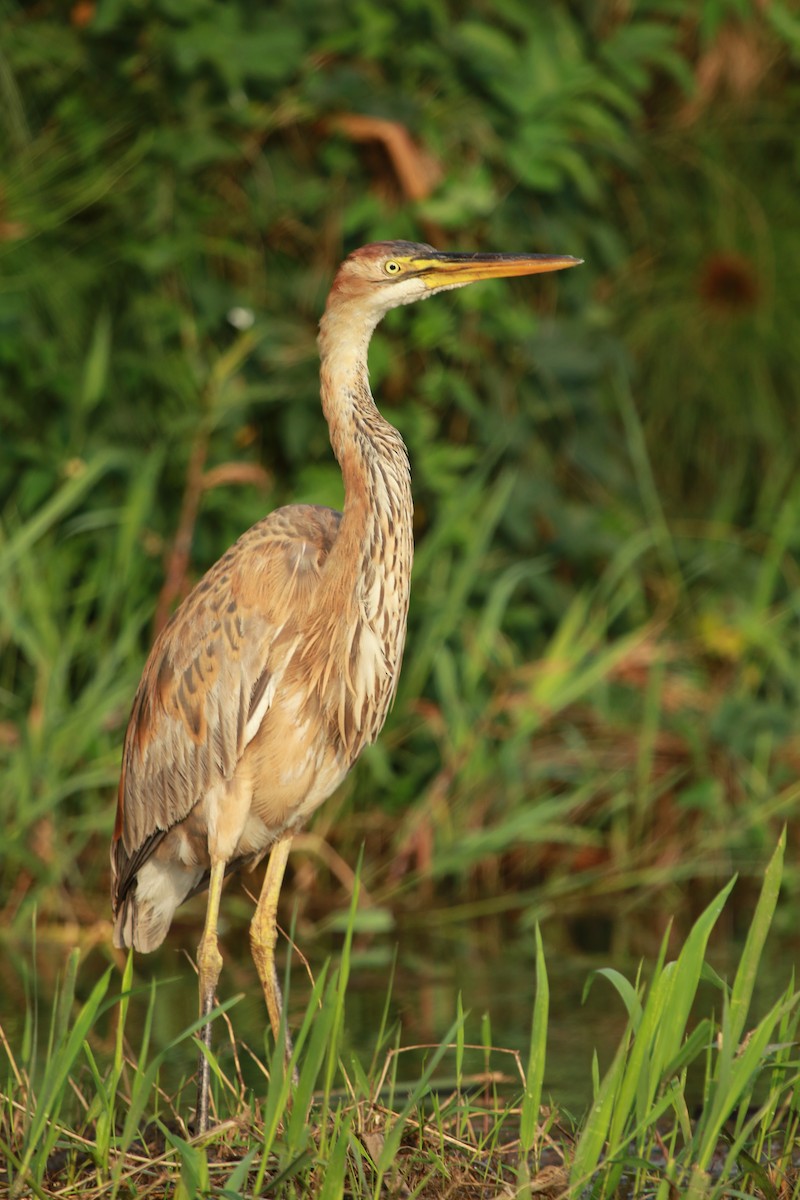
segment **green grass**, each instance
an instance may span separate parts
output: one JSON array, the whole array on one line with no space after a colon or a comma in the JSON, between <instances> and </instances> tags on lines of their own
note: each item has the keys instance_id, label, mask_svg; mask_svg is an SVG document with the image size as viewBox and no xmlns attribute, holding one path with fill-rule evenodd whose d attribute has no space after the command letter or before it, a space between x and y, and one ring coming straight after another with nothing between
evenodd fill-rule
<instances>
[{"instance_id":1,"label":"green grass","mask_svg":"<svg viewBox=\"0 0 800 1200\"><path fill-rule=\"evenodd\" d=\"M196 1048L197 1020L155 1054L151 1042L154 1012L166 999L167 984L134 989L131 957L119 977L109 968L81 1005L74 998L79 955L74 951L51 1007L31 996L25 1033L17 1048L1 1037L0 1150L6 1158L5 1195L155 1196L247 1198L261 1196L374 1197L399 1190L410 1196L446 1196L459 1187L478 1195L531 1197L549 1189L566 1197L687 1196L693 1200L738 1197L776 1200L800 1195L800 1176L793 1152L800 1113L800 1061L797 1054L800 995L791 979L761 1017L751 1015L753 989L781 887L785 837L769 863L733 981L725 983L704 960L709 936L735 887L732 879L706 908L673 959L668 958L666 937L656 961L630 981L611 968L595 972L593 986L610 983L627 1011L628 1025L604 1076L588 1061L595 1092L586 1115L576 1122L541 1104L549 1020L546 957L537 931L535 961L537 984L527 1061L495 1047L487 1017L478 1046L466 1046L461 1000L442 1043L427 1048L418 1077L403 1077L404 1051L383 1013L371 1062L363 1064L348 1051L346 1004L356 901L337 967L320 971L295 1037L296 1084L268 1037L259 1053L235 1041L236 997L215 1010L216 1045L230 1038L235 1070L224 1071L218 1052L211 1056L215 1127L203 1138L191 1137L192 1084L188 1079L169 1094L162 1085L163 1064L174 1050ZM130 1046L125 1028L133 1005L146 1011L138 1046ZM700 980L714 984L718 1013L696 1008ZM261 1083L245 1086L238 1062L242 1054L256 1057ZM98 1048L98 1030L110 1020L114 1027L111 1050ZM35 1028L49 1006L49 1032L44 1040ZM699 1104L689 1098L700 1079Z\"/></svg>"},{"instance_id":2,"label":"green grass","mask_svg":"<svg viewBox=\"0 0 800 1200\"><path fill-rule=\"evenodd\" d=\"M776 591L776 563L782 562L794 510L788 510L755 556L732 531L723 551L743 564L735 606L709 608L709 593L684 601L694 585L678 542L681 570L665 591L665 612L639 613L640 598L650 587L667 586L645 554L665 536L658 514L620 547L595 584L564 595L560 611L533 635L529 627L554 585L556 566L544 558L495 566L497 522L507 508L512 476L487 479L485 466L474 468L458 501L445 502L419 548L408 647L397 705L380 742L366 753L351 781L316 815L314 832L348 862L367 844L366 886L378 905L389 910L430 909L432 897L451 912L517 910L526 925L600 901L611 918L636 905L669 906L683 931L732 868L756 877L764 849L798 801L792 716L799 654L793 601ZM95 920L105 909L107 854L121 741L163 572L143 554L155 524L161 453L154 451L142 471L139 459L119 449L78 463L28 519L12 513L0 530L0 614L5 638L2 687L8 713L0 726L1 808L9 889L3 889L4 927L23 937L35 907L42 922ZM330 907L331 880L317 867L307 903ZM100 492L112 480L119 496L115 508L105 508ZM787 889L798 890L794 866L787 868Z\"/></svg>"},{"instance_id":3,"label":"green grass","mask_svg":"<svg viewBox=\"0 0 800 1200\"><path fill-rule=\"evenodd\" d=\"M682 933L734 868L754 881L785 814L795 805L800 673L796 392L800 264L791 182L773 163L792 161L797 123L796 28L779 7L663 0L621 11L498 1L490 22L458 5L303 9L283 0L261 20L236 1L215 15L205 0L155 7L108 3L78 7L68 22L53 4L2 8L0 227L0 781L4 861L0 929L24 937L35 909L41 922L92 923L105 903L108 836L125 719L157 620L251 522L285 501L342 502L318 401L316 325L337 260L356 242L402 235L483 249L564 249L587 261L559 279L487 285L393 314L375 335L370 367L378 401L406 438L413 461L417 551L405 666L391 722L344 789L317 816L314 832L348 863L367 842L367 888L391 912L517 908L526 925L591 904L614 920L637 904L670 909ZM392 156L331 127L336 113L383 111L440 167L440 184L420 201L402 194ZM731 52L730 20L740 61L757 64L746 96L703 94L704 63ZM322 867L306 893L311 910L342 903ZM237 307L254 316L243 333L227 317ZM787 867L786 892L800 888L795 867Z\"/></svg>"},{"instance_id":4,"label":"green grass","mask_svg":"<svg viewBox=\"0 0 800 1200\"><path fill-rule=\"evenodd\" d=\"M800 505L796 403L800 261L791 172L798 122L797 29L784 5L656 0L643 6L495 3L490 18L456 3L304 7L282 0L255 18L246 3L73 4L67 17L51 1L2 7L0 146L0 426L0 952L24 971L30 929L81 947L108 944L107 850L125 721L156 620L262 512L289 501L342 502L318 401L315 327L337 260L358 242L405 236L460 248L564 250L587 260L564 279L481 287L394 315L377 332L370 363L376 396L409 445L414 471L417 552L405 667L390 723L293 854L302 926L341 924L353 887L350 865L365 846L361 921L423 930L500 914L559 949L573 946L571 919L587 914L609 925L612 963L628 951L658 965L621 992L632 1022L616 1072L595 1082L602 1117L561 1134L561 1121L538 1122L546 1009L543 962L527 1067L484 1120L492 1096L466 1084L495 1054L467 1048L459 1009L431 1091L404 1074L411 1059L384 1029L377 1061L360 1068L347 1053L345 995L329 973L316 981L326 1024L309 1026L302 1048L303 1089L315 1098L309 1136L285 1114L286 1084L261 1046L262 1090L215 1062L217 1101L227 1132L204 1149L189 1143L190 1084L177 1090L152 1028L169 983L148 997L71 965L52 1013L29 976L29 1028L10 1050L4 1138L34 1187L51 1188L44 1172L50 1147L87 1148L96 1192L135 1190L124 1172L138 1171L144 1187L253 1189L259 1171L290 1186L378 1193L382 1169L388 1188L469 1185L537 1192L547 1137L557 1140L576 1190L699 1188L719 1128L767 1197L759 1155L792 1136L795 1107L787 1098L796 1012L787 992L765 1047L760 1034L736 1057L745 984L720 994L718 1020L658 1042L653 1015L678 975L691 992L703 938L728 879L739 873L723 914L729 930L748 925L770 847L798 804L800 685ZM411 199L385 146L355 142L336 122L339 113L384 113L441 174L429 196ZM756 1105L720 1127L720 1095L752 1067L762 1070ZM775 924L792 927L800 880L793 825ZM708 1073L705 1126L680 1106L688 1067ZM145 1119L171 1178L134 1158ZM135 1047L123 1038L131 1005L149 1014ZM244 334L227 317L237 306L255 317ZM650 1118L663 1109L677 1132L664 1138ZM86 1159L57 1167L85 1183ZM190 1059L189 1031L167 1054ZM660 1138L664 1174L646 1167ZM666 912L673 918L669 954L661 946Z\"/></svg>"}]
</instances>

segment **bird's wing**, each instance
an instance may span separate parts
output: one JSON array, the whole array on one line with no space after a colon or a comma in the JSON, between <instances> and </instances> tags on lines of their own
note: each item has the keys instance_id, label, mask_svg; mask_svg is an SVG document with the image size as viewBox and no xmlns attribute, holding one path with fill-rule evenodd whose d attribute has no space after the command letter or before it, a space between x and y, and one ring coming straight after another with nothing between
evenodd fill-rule
<instances>
[{"instance_id":1,"label":"bird's wing","mask_svg":"<svg viewBox=\"0 0 800 1200\"><path fill-rule=\"evenodd\" d=\"M293 506L277 510L246 532L207 573L177 611L154 643L135 697L125 740L112 857L112 893L118 903L138 871L170 828L188 816L199 800L216 784L231 779L242 754L264 720L287 662L296 649L296 640L286 635L313 600L322 569L338 532L340 513L314 506Z\"/></svg>"}]
</instances>

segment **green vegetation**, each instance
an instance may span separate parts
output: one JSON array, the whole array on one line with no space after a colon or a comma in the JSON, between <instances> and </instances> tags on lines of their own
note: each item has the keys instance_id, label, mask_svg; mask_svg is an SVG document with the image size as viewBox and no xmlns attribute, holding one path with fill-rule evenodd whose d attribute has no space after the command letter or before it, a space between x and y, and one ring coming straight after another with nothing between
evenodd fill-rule
<instances>
[{"instance_id":1,"label":"green vegetation","mask_svg":"<svg viewBox=\"0 0 800 1200\"><path fill-rule=\"evenodd\" d=\"M775 1128L792 1135L794 1000L787 997L757 1027L740 1058L744 980L722 994L720 1023L675 1027L661 1044L649 1023L676 975L690 987L719 890L738 871L727 927L746 929L769 851L798 801L800 686L800 442L795 434L800 352L800 229L796 220L799 23L786 0L650 0L636 5L415 0L276 0L268 5L197 0L0 3L0 939L10 963L24 972L33 920L43 944L108 944L107 855L123 729L153 628L227 545L266 510L292 500L341 504L341 486L318 405L315 328L337 261L359 243L398 236L461 249L560 251L585 258L583 268L548 279L486 284L390 316L375 338L370 369L378 402L407 439L413 464L418 543L406 664L388 727L294 854L301 920L348 906L346 871L365 844L363 883L376 919L411 913L419 924L497 913L568 945L571 918L586 911L609 922L613 947L652 956L647 993L618 981L645 1064L624 1051L569 1155L575 1186L592 1177L605 1141L607 1194L624 1191L633 1168L618 1157L633 1141L649 1163L657 1108L681 1105L675 1086L693 1055L708 1054L707 1115L695 1125L678 1116L681 1167L704 1169L721 1125L719 1070L743 1073L730 1162L749 1146L757 1195L772 1196L753 1148ZM95 1020L125 1022L126 1004L112 980L89 979L71 966L55 1014L46 1076L33 1030L6 1052L26 1114L7 1106L4 1141L40 1182L72 1073L91 1063L84 1115L96 1178L122 1180L117 1151L138 1136L113 1104L121 1079L138 1113L172 1118L157 1096L158 1049L140 1046L138 1074L125 1067L121 1039L108 1067L85 1057ZM297 1169L379 1194L381 1150L358 1138L382 1068L359 1076L340 1041L345 964L334 981L320 977L317 999L335 1009L329 1050L309 1024L301 1065L305 1095L322 1088L311 1143L279 1119L287 1091L278 1074L255 1100L219 1082L220 1113L274 1136L226 1185L252 1195L255 1172ZM470 1143L495 1186L506 1144L480 1144L458 1038L442 1059L457 1084L445 1110L442 1091L379 1102L407 1122L378 1127L387 1147L418 1124L422 1157L453 1138ZM522 1104L486 1127L512 1129L536 1163L544 1135L535 1122L537 1055ZM164 1153L183 1170L184 1196L202 1190L206 1160L172 1124ZM790 826L778 930L800 891L796 831ZM776 1110L753 1123L744 1106L758 1074ZM672 917L671 968L659 939Z\"/></svg>"},{"instance_id":2,"label":"green vegetation","mask_svg":"<svg viewBox=\"0 0 800 1200\"><path fill-rule=\"evenodd\" d=\"M226 1023L236 1055L231 1075L212 1059L219 1123L204 1140L192 1143L185 1121L187 1087L167 1094L160 1075L173 1044L154 1054L150 1044L152 1018L169 985L150 988L147 1024L134 1062L125 1050L129 1003L145 999L133 992L131 959L122 978L122 994L109 996L112 968L97 982L87 1002L72 1016L77 952L73 953L53 1016L45 1061L37 1059L29 1031L23 1062L9 1055L0 1114L0 1148L7 1157L10 1194L58 1195L214 1197L371 1196L517 1195L690 1197L695 1200L732 1196L795 1197L800 1193L795 1147L798 1119L800 993L791 988L749 1029L752 992L780 887L785 839L772 857L733 984L728 987L704 962L706 943L733 885L726 886L699 918L674 962L666 959L666 939L648 980L632 983L613 970L601 971L625 1001L629 1026L603 1079L595 1068L593 1103L581 1130L539 1105L547 1046L548 988L541 938L537 935L537 992L527 1064L494 1048L488 1026L481 1046L467 1046L461 1009L442 1044L429 1047L418 1082L402 1085L400 1048L383 1015L372 1063L365 1069L347 1049L345 1012L355 901L339 967L317 979L294 1049L299 1082L293 1084L280 1052L267 1050L260 1087L245 1087L238 1060L252 1050L234 1044L235 1000L218 1009L218 1027ZM703 974L718 987L721 1016L689 1024L690 1012ZM99 1064L90 1031L109 1010L116 1026L109 1065ZM702 1072L702 1105L692 1117L686 1080ZM197 1021L178 1039L185 1042L197 1029Z\"/></svg>"}]
</instances>

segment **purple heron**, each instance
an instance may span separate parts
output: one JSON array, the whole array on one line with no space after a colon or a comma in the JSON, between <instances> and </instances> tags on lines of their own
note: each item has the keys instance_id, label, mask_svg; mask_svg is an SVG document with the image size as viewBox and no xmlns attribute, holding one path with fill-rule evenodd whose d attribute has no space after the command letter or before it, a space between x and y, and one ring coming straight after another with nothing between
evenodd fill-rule
<instances>
[{"instance_id":1,"label":"purple heron","mask_svg":"<svg viewBox=\"0 0 800 1200\"><path fill-rule=\"evenodd\" d=\"M177 907L190 896L208 888L207 915L197 954L201 1017L211 1013L222 962L216 931L224 876L233 866L255 866L269 850L269 861L250 931L252 951L275 1037L286 1036L274 957L278 898L293 835L345 777L365 746L377 738L396 690L404 646L413 550L410 466L400 433L379 414L368 384L367 349L375 326L390 309L483 279L534 274L572 267L581 261L570 256L440 253L429 246L399 241L368 245L352 253L338 269L320 325L321 402L346 490L343 513L319 506L297 505L277 509L246 532L201 579L154 642L136 694L126 735L111 856L115 946L150 952L164 940ZM209 1063L201 1054L196 1130L206 1131L209 1119ZM210 1047L210 1023L205 1024L202 1039Z\"/></svg>"}]
</instances>

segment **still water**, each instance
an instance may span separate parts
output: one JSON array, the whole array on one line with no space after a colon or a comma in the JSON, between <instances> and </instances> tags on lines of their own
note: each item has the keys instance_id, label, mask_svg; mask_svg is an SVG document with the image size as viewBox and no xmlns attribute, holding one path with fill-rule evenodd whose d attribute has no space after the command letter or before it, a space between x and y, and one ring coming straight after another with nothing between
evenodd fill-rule
<instances>
[{"instance_id":1,"label":"still water","mask_svg":"<svg viewBox=\"0 0 800 1200\"><path fill-rule=\"evenodd\" d=\"M377 1056L378 1073L389 1046L438 1045L456 1018L459 993L466 1016L465 1041L481 1045L489 1031L492 1047L519 1052L526 1062L535 992L534 938L484 945L461 928L446 937L397 932L354 944L346 999L345 1026L349 1047L367 1067ZM559 1106L578 1116L589 1102L592 1054L597 1047L603 1065L609 1061L625 1028L626 1012L606 982L596 981L585 1004L581 994L592 967L609 964L607 960L549 955L550 1015L545 1090ZM167 1044L195 1017L197 1002L196 979L183 952L168 948L136 961L138 979L171 980L158 989L162 1002L154 1024L157 1043ZM242 994L230 1015L237 1037L263 1059L265 1040L271 1041L261 990L244 939L227 936L219 999ZM291 1027L299 1028L311 991L310 975L316 977L328 956L335 967L340 957L341 939L328 938L301 945L309 967L293 956L288 1007ZM491 1057L491 1069L517 1079L513 1057L497 1054ZM398 1078L417 1079L421 1054L402 1059ZM385 1009L388 1014L389 1037L381 1048L377 1042ZM246 1082L257 1084L258 1072L248 1072L245 1055L241 1063ZM471 1068L480 1071L484 1055L472 1055ZM445 1076L454 1071L454 1055L441 1067ZM227 1039L220 1024L215 1037L224 1050ZM180 1073L194 1069L191 1057Z\"/></svg>"},{"instance_id":2,"label":"still water","mask_svg":"<svg viewBox=\"0 0 800 1200\"><path fill-rule=\"evenodd\" d=\"M463 923L435 932L416 923L379 935L355 935L344 1017L349 1049L367 1066L375 1060L378 1074L398 1030L401 1047L440 1043L456 1017L459 994L467 1016L466 1042L482 1043L489 1032L492 1046L518 1052L526 1062L535 992L534 939L501 922ZM638 961L621 962L618 954L563 952L564 938L556 923L543 930L550 991L550 1011L544 1097L577 1118L591 1101L592 1054L597 1051L601 1072L610 1061L625 1027L626 1014L621 1001L606 979L595 979L586 1000L583 995L588 976L601 967L612 966L634 980ZM190 961L202 919L182 921L159 952L136 958L134 986L140 990L131 1000L127 1032L133 1054L137 1054L148 1002L150 980L158 982L150 1056L181 1034L196 1016L196 980ZM241 996L229 1014L239 1042L246 1043L263 1062L269 1027L246 936L247 923L235 920L229 923L220 938L225 962L219 988L219 1000ZM311 992L310 975L317 976L327 958L339 963L342 935L315 936L308 927L295 936L307 963L293 954L288 1008L291 1026L298 1028ZM16 945L7 958L7 969L0 981L0 1022L12 1047L20 1045L26 999L21 976L30 974L27 948ZM763 1013L787 985L791 969L800 957L800 944L784 940L769 947L769 959L761 973L753 1016ZM40 1034L46 1035L57 969L67 960L65 948L40 939L36 956ZM184 1043L171 1052L161 1080L168 1091L195 1070L191 1044ZM80 964L78 997L84 999L109 962L108 946L96 946ZM709 954L716 969L730 980L736 968L737 950L733 943L719 942ZM234 1065L224 1027L218 1021L214 1037L224 1071ZM700 1016L720 1007L719 993L702 984L697 1009ZM418 1079L421 1055L402 1057L398 1079ZM259 1071L245 1051L240 1058L245 1083L260 1089ZM513 1056L492 1055L490 1069L516 1079ZM111 1052L113 1028L100 1025L95 1053ZM382 1048L376 1044L385 1009L391 1034ZM453 1054L442 1063L442 1087L455 1070ZM467 1061L467 1070L481 1070L483 1054ZM286 942L281 939L279 954L281 972L285 968ZM118 991L118 974L111 989Z\"/></svg>"}]
</instances>

